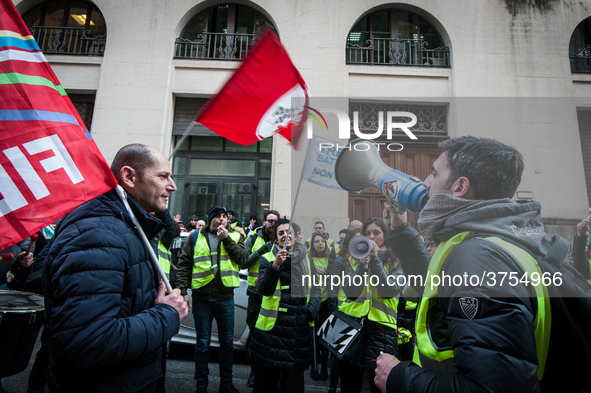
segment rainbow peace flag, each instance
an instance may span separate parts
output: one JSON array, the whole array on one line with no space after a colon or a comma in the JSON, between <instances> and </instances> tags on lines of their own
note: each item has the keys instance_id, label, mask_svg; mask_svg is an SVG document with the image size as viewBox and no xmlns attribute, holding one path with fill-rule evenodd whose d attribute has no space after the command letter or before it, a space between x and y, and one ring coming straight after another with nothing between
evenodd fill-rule
<instances>
[{"instance_id":1,"label":"rainbow peace flag","mask_svg":"<svg viewBox=\"0 0 591 393\"><path fill-rule=\"evenodd\" d=\"M81 204L115 187L117 183L109 168L80 117L11 0L0 0L0 250L12 245L60 218Z\"/></svg>"}]
</instances>

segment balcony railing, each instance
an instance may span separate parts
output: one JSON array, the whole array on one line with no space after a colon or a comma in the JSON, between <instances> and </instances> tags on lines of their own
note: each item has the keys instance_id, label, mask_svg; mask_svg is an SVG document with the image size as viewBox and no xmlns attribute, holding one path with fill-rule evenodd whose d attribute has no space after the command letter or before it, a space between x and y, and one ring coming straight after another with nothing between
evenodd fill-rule
<instances>
[{"instance_id":1,"label":"balcony railing","mask_svg":"<svg viewBox=\"0 0 591 393\"><path fill-rule=\"evenodd\" d=\"M571 68L571 72L576 73L591 73L591 45L588 45L585 49L581 49L576 52L578 53L570 53L569 55Z\"/></svg>"},{"instance_id":2,"label":"balcony railing","mask_svg":"<svg viewBox=\"0 0 591 393\"><path fill-rule=\"evenodd\" d=\"M367 40L368 46L364 47L359 45L348 42L346 46L346 60L347 64L399 65L406 66L450 67L450 52L448 47L440 47L432 49L427 49L429 43L420 38L414 39L388 38L374 38L373 35L371 39Z\"/></svg>"},{"instance_id":3,"label":"balcony railing","mask_svg":"<svg viewBox=\"0 0 591 393\"><path fill-rule=\"evenodd\" d=\"M183 38L176 38L175 58L192 59L239 60L244 60L249 52L258 40L258 36L254 34L220 33L212 33L204 32L198 35L196 41Z\"/></svg>"},{"instance_id":4,"label":"balcony railing","mask_svg":"<svg viewBox=\"0 0 591 393\"><path fill-rule=\"evenodd\" d=\"M74 27L59 27L37 26L33 26L29 29L43 53L67 54L80 55L96 55L103 56L106 42L106 35L91 36L90 31L84 28Z\"/></svg>"}]
</instances>

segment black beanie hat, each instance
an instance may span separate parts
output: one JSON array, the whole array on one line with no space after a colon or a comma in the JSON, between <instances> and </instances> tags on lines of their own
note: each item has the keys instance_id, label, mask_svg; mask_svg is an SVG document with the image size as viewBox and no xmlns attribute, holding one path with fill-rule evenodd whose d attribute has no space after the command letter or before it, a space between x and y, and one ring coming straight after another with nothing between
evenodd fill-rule
<instances>
[{"instance_id":1,"label":"black beanie hat","mask_svg":"<svg viewBox=\"0 0 591 393\"><path fill-rule=\"evenodd\" d=\"M220 214L224 214L227 215L227 211L226 211L225 207L219 206L215 206L211 208L208 214L208 223L210 223L212 219L216 216Z\"/></svg>"}]
</instances>

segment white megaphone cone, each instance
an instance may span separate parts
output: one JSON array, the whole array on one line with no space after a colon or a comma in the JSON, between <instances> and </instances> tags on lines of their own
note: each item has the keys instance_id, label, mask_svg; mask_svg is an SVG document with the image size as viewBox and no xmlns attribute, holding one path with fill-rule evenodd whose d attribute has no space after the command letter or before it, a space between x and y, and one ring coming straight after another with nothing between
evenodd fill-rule
<instances>
[{"instance_id":1,"label":"white megaphone cone","mask_svg":"<svg viewBox=\"0 0 591 393\"><path fill-rule=\"evenodd\" d=\"M344 148L339 155L335 167L335 176L339 186L348 191L358 191L368 187L381 192L400 212L407 209L413 212L420 212L427 202L427 189L419 179L389 167L382 161L378 143L370 140L356 139Z\"/></svg>"},{"instance_id":2,"label":"white megaphone cone","mask_svg":"<svg viewBox=\"0 0 591 393\"><path fill-rule=\"evenodd\" d=\"M357 235L352 238L349 243L348 250L350 255L357 259L362 259L369 255L372 250L372 244L369 239L361 235Z\"/></svg>"}]
</instances>

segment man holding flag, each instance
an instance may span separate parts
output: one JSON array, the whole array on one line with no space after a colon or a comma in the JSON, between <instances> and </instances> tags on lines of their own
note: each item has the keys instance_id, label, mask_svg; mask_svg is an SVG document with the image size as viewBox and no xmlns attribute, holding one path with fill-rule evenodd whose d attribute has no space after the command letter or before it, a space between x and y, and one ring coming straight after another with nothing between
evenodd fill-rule
<instances>
[{"instance_id":1,"label":"man holding flag","mask_svg":"<svg viewBox=\"0 0 591 393\"><path fill-rule=\"evenodd\" d=\"M176 333L188 310L178 290L165 295L165 285L158 282L157 265L148 260L149 247L142 230L151 238L163 228L158 214L166 213L166 203L171 192L176 190L168 160L157 150L140 144L127 146L119 151L110 170L73 105L23 21L11 0L0 0L0 219L0 250L16 243L70 212L60 223L43 267L47 339L50 350L48 388L53 392L153 392L162 373L162 346ZM122 189L113 190L118 182Z\"/></svg>"},{"instance_id":2,"label":"man holding flag","mask_svg":"<svg viewBox=\"0 0 591 393\"><path fill-rule=\"evenodd\" d=\"M79 207L66 216L56 229L55 239L44 266L43 281L45 295L47 336L50 348L50 364L49 389L53 392L153 392L162 373L161 364L163 345L178 332L180 323L187 315L188 309L178 289L166 296L163 282L158 283L158 277L124 204L115 191L111 190ZM127 200L148 240L158 233L164 227L158 213L167 212L166 204L171 192L176 190L168 160L157 150L141 144L124 146L117 154L111 168L119 184L127 193ZM155 218L148 212L156 212Z\"/></svg>"}]
</instances>

